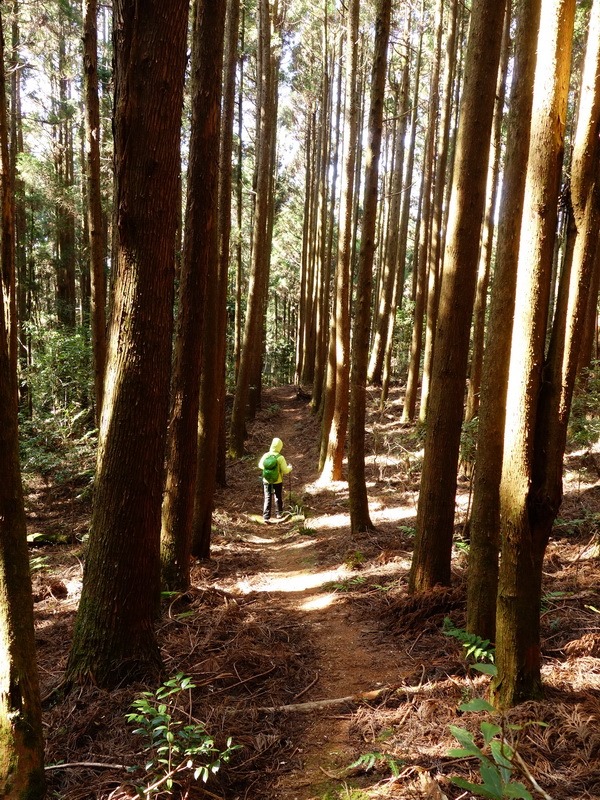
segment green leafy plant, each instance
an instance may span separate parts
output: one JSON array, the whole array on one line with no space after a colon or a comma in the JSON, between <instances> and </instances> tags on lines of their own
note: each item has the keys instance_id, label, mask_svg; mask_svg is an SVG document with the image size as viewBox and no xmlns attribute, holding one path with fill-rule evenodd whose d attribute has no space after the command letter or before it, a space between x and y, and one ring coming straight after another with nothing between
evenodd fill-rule
<instances>
[{"instance_id":1,"label":"green leafy plant","mask_svg":"<svg viewBox=\"0 0 600 800\"><path fill-rule=\"evenodd\" d=\"M467 660L471 658L476 662L480 661L493 663L495 658L495 648L491 644L489 639L484 639L477 635L469 633L461 628L457 628L449 617L445 617L443 627L443 633L448 636L455 638L462 644L465 651L465 657Z\"/></svg>"},{"instance_id":2,"label":"green leafy plant","mask_svg":"<svg viewBox=\"0 0 600 800\"><path fill-rule=\"evenodd\" d=\"M131 705L132 711L126 715L127 721L136 725L133 733L142 736L147 740L143 750L149 755L143 768L146 774L144 786L137 787L138 796L146 798L154 798L163 795L170 796L175 785L188 784L200 780L206 783L209 777L218 771L222 763L228 762L232 754L240 746L232 745L231 737L227 740L225 749L220 750L201 722L184 722L184 712L177 706L181 695L196 687L191 679L182 673L178 673L153 692L143 692ZM132 772L140 768L134 767Z\"/></svg>"},{"instance_id":3,"label":"green leafy plant","mask_svg":"<svg viewBox=\"0 0 600 800\"><path fill-rule=\"evenodd\" d=\"M357 550L350 553L346 556L345 561L346 566L351 569L359 569L363 565L365 561L365 557L363 553Z\"/></svg>"},{"instance_id":4,"label":"green leafy plant","mask_svg":"<svg viewBox=\"0 0 600 800\"><path fill-rule=\"evenodd\" d=\"M405 762L400 761L389 754L376 751L361 754L353 763L349 765L348 769L353 769L360 768L367 772L369 772L375 768L379 767L383 767L388 769L393 777L398 777Z\"/></svg>"},{"instance_id":5,"label":"green leafy plant","mask_svg":"<svg viewBox=\"0 0 600 800\"><path fill-rule=\"evenodd\" d=\"M600 398L600 376L596 361L580 378L573 397L569 422L569 439L576 448L589 448L595 444L600 437L600 417L598 413Z\"/></svg>"},{"instance_id":6,"label":"green leafy plant","mask_svg":"<svg viewBox=\"0 0 600 800\"><path fill-rule=\"evenodd\" d=\"M503 717L500 724L487 720L482 721L479 726L483 742L481 746L476 743L474 734L464 728L451 725L449 728L461 747L449 750L448 756L458 758L476 758L479 763L479 771L482 783L477 784L458 776L452 776L451 780L453 784L477 796L497 800L508 798L520 798L524 800L533 800L532 795L522 782L512 780L515 769L515 761L523 769L536 789L540 788L531 777L522 758L519 756L515 742L508 739L528 725L545 725L540 722L530 722L523 725L507 724ZM495 708L483 698L476 698L458 707L461 711L468 712L483 711L495 714Z\"/></svg>"},{"instance_id":7,"label":"green leafy plant","mask_svg":"<svg viewBox=\"0 0 600 800\"><path fill-rule=\"evenodd\" d=\"M49 563L48 559L44 556L34 556L30 558L30 572L38 571L42 571L49 567Z\"/></svg>"},{"instance_id":8,"label":"green leafy plant","mask_svg":"<svg viewBox=\"0 0 600 800\"><path fill-rule=\"evenodd\" d=\"M337 582L333 582L328 585L331 590L337 592L346 592L350 591L366 582L366 578L362 576L356 576L356 577L343 581Z\"/></svg>"}]
</instances>

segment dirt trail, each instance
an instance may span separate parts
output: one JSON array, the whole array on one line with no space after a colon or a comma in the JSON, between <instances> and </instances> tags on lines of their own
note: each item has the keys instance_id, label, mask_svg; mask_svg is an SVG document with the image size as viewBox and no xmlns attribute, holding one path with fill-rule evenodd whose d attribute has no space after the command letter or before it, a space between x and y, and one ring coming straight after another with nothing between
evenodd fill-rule
<instances>
[{"instance_id":1,"label":"dirt trail","mask_svg":"<svg viewBox=\"0 0 600 800\"><path fill-rule=\"evenodd\" d=\"M342 561L323 566L315 549L315 541L293 524L263 524L256 522L249 524L268 564L268 570L249 578L248 590L267 592L269 598L288 609L289 613L309 626L311 645L317 655L314 666L314 683L296 699L298 703L348 697L398 683L401 679L398 651L390 647L382 648L371 634L375 630L356 614L343 591L339 591L345 581L356 579L358 573ZM301 496L308 497L311 507L304 525L318 524L325 528L329 537L336 537L343 549L351 550L349 519L347 508L347 487L336 485L337 495L314 486L316 471L316 426L307 405L297 400L293 388L287 387L268 394L273 409L266 422L259 421L253 430L252 445L266 450L273 435L284 441L283 455L293 465L292 504ZM349 736L351 715L344 705L316 711L288 713L300 714L306 726L299 755L303 767L282 774L273 797L283 800L306 800L321 796L325 785L331 783L331 776L341 774L357 755ZM289 501L289 484L286 478L285 501ZM257 492L256 507L261 503Z\"/></svg>"}]
</instances>

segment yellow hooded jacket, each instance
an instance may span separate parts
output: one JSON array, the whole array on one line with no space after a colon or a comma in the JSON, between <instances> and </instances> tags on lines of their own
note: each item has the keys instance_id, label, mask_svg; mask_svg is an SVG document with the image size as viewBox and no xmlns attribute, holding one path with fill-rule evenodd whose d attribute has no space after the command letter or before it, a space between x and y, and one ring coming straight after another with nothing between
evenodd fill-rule
<instances>
[{"instance_id":1,"label":"yellow hooded jacket","mask_svg":"<svg viewBox=\"0 0 600 800\"><path fill-rule=\"evenodd\" d=\"M279 473L278 479L273 483L282 483L284 474L285 476L292 471L292 466L287 464L286 460L281 453L283 447L283 443L281 439L275 437L272 441L269 451L263 454L258 463L258 468L262 471L264 459L270 454L274 454L278 455Z\"/></svg>"}]
</instances>

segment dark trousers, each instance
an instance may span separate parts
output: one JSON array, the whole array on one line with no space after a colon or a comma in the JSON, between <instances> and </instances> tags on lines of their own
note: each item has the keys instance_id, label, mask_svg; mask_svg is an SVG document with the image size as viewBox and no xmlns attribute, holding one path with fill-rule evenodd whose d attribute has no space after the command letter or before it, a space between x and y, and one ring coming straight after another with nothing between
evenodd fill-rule
<instances>
[{"instance_id":1,"label":"dark trousers","mask_svg":"<svg viewBox=\"0 0 600 800\"><path fill-rule=\"evenodd\" d=\"M265 520L269 519L271 515L272 503L272 496L275 495L275 502L277 515L281 515L283 512L283 482L272 484L263 482L264 495L263 516Z\"/></svg>"}]
</instances>

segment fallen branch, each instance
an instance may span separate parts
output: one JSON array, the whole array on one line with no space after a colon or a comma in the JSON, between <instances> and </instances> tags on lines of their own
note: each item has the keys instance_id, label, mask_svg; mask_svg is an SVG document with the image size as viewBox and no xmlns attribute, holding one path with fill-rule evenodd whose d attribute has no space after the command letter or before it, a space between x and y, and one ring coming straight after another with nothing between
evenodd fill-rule
<instances>
[{"instance_id":1,"label":"fallen branch","mask_svg":"<svg viewBox=\"0 0 600 800\"><path fill-rule=\"evenodd\" d=\"M267 713L284 712L310 711L339 705L360 703L360 702L377 699L383 695L393 690L389 687L385 687L380 689L340 698L319 700L315 701L271 707L261 707L256 710Z\"/></svg>"},{"instance_id":2,"label":"fallen branch","mask_svg":"<svg viewBox=\"0 0 600 800\"><path fill-rule=\"evenodd\" d=\"M531 773L527 766L525 762L518 752L515 751L514 755L516 760L524 773L531 783L537 792L542 795L545 800L553 800L551 796L544 791L539 785Z\"/></svg>"},{"instance_id":3,"label":"fallen branch","mask_svg":"<svg viewBox=\"0 0 600 800\"><path fill-rule=\"evenodd\" d=\"M266 713L287 712L299 712L317 710L347 704L356 704L366 701L376 700L385 695L391 694L400 695L415 695L425 692L434 688L438 690L443 687L445 682L436 682L411 686L402 685L394 686L388 686L375 690L368 691L345 697L312 701L301 703L270 707L260 707L255 710ZM236 712L242 709L231 709Z\"/></svg>"}]
</instances>

